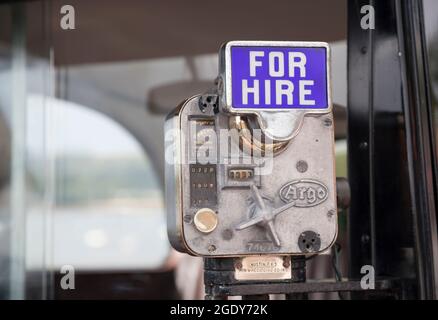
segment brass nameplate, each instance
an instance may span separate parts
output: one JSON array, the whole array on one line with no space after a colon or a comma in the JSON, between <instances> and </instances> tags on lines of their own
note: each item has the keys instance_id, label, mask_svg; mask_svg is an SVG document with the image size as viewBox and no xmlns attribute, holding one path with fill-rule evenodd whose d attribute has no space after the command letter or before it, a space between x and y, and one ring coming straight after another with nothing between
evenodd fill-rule
<instances>
[{"instance_id":1,"label":"brass nameplate","mask_svg":"<svg viewBox=\"0 0 438 320\"><path fill-rule=\"evenodd\" d=\"M277 280L292 279L290 257L272 256L249 256L238 260L235 264L235 276L236 280Z\"/></svg>"}]
</instances>

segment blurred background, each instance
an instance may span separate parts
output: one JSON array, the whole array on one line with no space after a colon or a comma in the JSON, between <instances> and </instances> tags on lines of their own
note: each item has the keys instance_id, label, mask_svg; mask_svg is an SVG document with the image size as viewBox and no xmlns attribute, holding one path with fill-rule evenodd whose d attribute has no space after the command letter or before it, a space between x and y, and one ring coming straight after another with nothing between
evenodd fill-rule
<instances>
[{"instance_id":1,"label":"blurred background","mask_svg":"<svg viewBox=\"0 0 438 320\"><path fill-rule=\"evenodd\" d=\"M163 146L163 119L182 99L210 88L218 71L218 49L223 42L231 40L300 40L329 42L332 50L332 83L335 111L337 166L337 176L346 176L346 113L347 87L346 0L279 1L200 1L76 0L68 2L54 0L9 2L0 4L0 298L27 299L113 298L124 299L198 298L202 292L202 266L200 259L184 257L173 252L167 240L163 194L164 153ZM333 277L328 255L313 259L308 278ZM72 265L75 271L75 290L63 290L60 285L61 267ZM75 30L61 29L61 8L67 4L74 7ZM340 243L345 243L346 215L340 214Z\"/></svg>"}]
</instances>

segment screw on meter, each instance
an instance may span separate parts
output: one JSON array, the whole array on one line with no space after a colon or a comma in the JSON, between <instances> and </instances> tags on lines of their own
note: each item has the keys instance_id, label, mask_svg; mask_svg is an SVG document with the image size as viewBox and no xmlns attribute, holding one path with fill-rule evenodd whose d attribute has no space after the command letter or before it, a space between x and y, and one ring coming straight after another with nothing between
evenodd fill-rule
<instances>
[{"instance_id":1,"label":"screw on meter","mask_svg":"<svg viewBox=\"0 0 438 320\"><path fill-rule=\"evenodd\" d=\"M319 42L232 41L223 45L219 53L220 71L214 88L207 93L189 98L179 105L166 119L166 200L168 219L168 232L172 245L178 250L203 257L224 257L261 255L272 256L313 254L325 251L335 242L337 231L333 116L330 88L329 45Z\"/></svg>"}]
</instances>

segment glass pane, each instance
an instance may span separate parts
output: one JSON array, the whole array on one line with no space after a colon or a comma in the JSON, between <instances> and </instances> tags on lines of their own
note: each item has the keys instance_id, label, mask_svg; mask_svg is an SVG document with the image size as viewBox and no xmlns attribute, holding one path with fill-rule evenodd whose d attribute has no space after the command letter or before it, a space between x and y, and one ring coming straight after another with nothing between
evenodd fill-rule
<instances>
[{"instance_id":1,"label":"glass pane","mask_svg":"<svg viewBox=\"0 0 438 320\"><path fill-rule=\"evenodd\" d=\"M438 19L436 18L438 13L438 2L431 0L423 0L424 16L424 24L426 39L426 46L428 55L429 71L429 77L431 92L432 114L432 118L434 130L435 141L438 141ZM438 149L434 151L438 160Z\"/></svg>"},{"instance_id":2,"label":"glass pane","mask_svg":"<svg viewBox=\"0 0 438 320\"><path fill-rule=\"evenodd\" d=\"M46 98L51 94L53 83L50 77L50 72L53 62L50 58L50 51L45 40L48 33L45 13L46 5L42 3L14 3L0 6L0 127L0 161L1 165L0 202L0 296L4 298L20 299L25 298L50 298L51 272L45 267L48 256L46 249L49 241L50 197L50 162L47 157L46 148ZM40 44L38 53L30 52L27 47L36 40ZM28 12L33 11L30 23ZM39 101L33 101L34 96L40 97ZM36 173L43 177L38 181ZM36 107L41 111L34 113ZM37 158L42 161L33 162Z\"/></svg>"}]
</instances>

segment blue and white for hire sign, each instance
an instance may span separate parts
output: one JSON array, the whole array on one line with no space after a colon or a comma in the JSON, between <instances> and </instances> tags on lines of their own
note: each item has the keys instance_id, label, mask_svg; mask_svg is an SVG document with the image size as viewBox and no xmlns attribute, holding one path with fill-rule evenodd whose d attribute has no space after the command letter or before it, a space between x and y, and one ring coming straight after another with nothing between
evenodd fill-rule
<instances>
[{"instance_id":1,"label":"blue and white for hire sign","mask_svg":"<svg viewBox=\"0 0 438 320\"><path fill-rule=\"evenodd\" d=\"M318 43L300 42L296 43L280 42L243 42L229 42L226 47L226 94L229 107L241 110L285 110L298 109L326 111L330 108L328 81L328 46L324 43Z\"/></svg>"}]
</instances>

